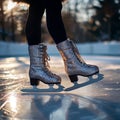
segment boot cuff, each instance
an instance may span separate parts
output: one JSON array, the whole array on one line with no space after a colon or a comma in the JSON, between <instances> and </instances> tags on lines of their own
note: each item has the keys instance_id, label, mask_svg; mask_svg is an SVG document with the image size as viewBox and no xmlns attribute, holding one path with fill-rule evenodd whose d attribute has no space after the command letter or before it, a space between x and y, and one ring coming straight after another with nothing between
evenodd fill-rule
<instances>
[{"instance_id":1,"label":"boot cuff","mask_svg":"<svg viewBox=\"0 0 120 120\"><path fill-rule=\"evenodd\" d=\"M58 44L57 43L57 47L59 50L63 50L71 48L70 40L66 40L62 42Z\"/></svg>"}]
</instances>

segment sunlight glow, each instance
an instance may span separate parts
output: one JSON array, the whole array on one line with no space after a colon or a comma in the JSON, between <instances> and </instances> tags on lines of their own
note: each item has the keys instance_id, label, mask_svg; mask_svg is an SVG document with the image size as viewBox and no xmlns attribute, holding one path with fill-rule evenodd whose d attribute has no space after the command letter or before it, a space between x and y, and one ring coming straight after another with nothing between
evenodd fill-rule
<instances>
[{"instance_id":1,"label":"sunlight glow","mask_svg":"<svg viewBox=\"0 0 120 120\"><path fill-rule=\"evenodd\" d=\"M17 100L15 95L14 94L14 93L10 95L9 99L10 107L11 111L17 113Z\"/></svg>"},{"instance_id":2,"label":"sunlight glow","mask_svg":"<svg viewBox=\"0 0 120 120\"><path fill-rule=\"evenodd\" d=\"M8 11L9 11L13 9L17 4L17 2L12 2L14 1L10 0L8 1L7 10Z\"/></svg>"}]
</instances>

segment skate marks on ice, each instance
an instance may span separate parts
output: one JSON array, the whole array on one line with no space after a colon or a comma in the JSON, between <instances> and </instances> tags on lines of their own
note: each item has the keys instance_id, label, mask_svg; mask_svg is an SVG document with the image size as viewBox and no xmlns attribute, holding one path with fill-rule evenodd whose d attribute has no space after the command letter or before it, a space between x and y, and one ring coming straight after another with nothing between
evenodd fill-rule
<instances>
[{"instance_id":1,"label":"skate marks on ice","mask_svg":"<svg viewBox=\"0 0 120 120\"><path fill-rule=\"evenodd\" d=\"M88 81L83 83L74 82L73 86L69 87L64 89L64 91L70 91L83 87L97 82L102 80L104 77L104 75L99 73L100 74L98 74L88 77ZM80 82L80 79L79 80Z\"/></svg>"},{"instance_id":2,"label":"skate marks on ice","mask_svg":"<svg viewBox=\"0 0 120 120\"><path fill-rule=\"evenodd\" d=\"M64 90L64 86L63 86L59 84L60 85L48 85L48 87L46 88L41 87L40 89L39 85L37 88L37 86L33 86L26 88L21 89L22 92L62 92Z\"/></svg>"}]
</instances>

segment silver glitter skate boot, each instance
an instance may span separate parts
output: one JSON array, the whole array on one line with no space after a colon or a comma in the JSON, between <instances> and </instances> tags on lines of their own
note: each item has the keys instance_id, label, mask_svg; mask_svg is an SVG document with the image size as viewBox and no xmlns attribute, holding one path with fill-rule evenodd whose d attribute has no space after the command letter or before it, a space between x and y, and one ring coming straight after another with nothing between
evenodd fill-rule
<instances>
[{"instance_id":1,"label":"silver glitter skate boot","mask_svg":"<svg viewBox=\"0 0 120 120\"><path fill-rule=\"evenodd\" d=\"M38 45L33 45L29 46L28 50L29 48L30 64L29 74L30 80L30 84L34 86L37 86L39 84L39 80L40 81L46 84L60 84L61 82L61 78L55 74L54 74L48 69L49 67L48 61L49 59L48 55L46 51L47 50L47 46L43 45L45 44L40 44Z\"/></svg>"},{"instance_id":2,"label":"silver glitter skate boot","mask_svg":"<svg viewBox=\"0 0 120 120\"><path fill-rule=\"evenodd\" d=\"M57 47L64 61L65 66L65 70L69 77L72 83L73 82L74 82L78 80L77 75L79 75L87 77L91 76L95 74L99 73L99 68L97 66L93 65L86 64L85 62L80 55L80 54L75 44L70 40L66 40L62 42L58 44L57 43Z\"/></svg>"}]
</instances>

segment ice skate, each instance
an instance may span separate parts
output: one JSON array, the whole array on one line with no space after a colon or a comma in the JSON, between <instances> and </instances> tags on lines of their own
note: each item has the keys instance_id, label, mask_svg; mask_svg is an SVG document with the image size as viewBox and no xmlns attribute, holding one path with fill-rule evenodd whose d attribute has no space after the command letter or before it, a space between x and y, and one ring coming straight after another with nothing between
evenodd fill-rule
<instances>
[{"instance_id":1,"label":"ice skate","mask_svg":"<svg viewBox=\"0 0 120 120\"><path fill-rule=\"evenodd\" d=\"M40 81L46 84L60 84L61 82L61 78L55 74L52 73L49 69L49 64L48 62L49 58L47 52L46 53L47 48L44 44L41 44L37 45L33 45L29 46L29 50L30 62L30 68L29 70L30 84L35 87L34 88L35 90L37 85L38 86Z\"/></svg>"},{"instance_id":2,"label":"ice skate","mask_svg":"<svg viewBox=\"0 0 120 120\"><path fill-rule=\"evenodd\" d=\"M57 45L57 47L64 61L65 69L65 70L69 77L72 83L73 82L78 81L78 77L76 76L80 75L86 77L88 77L99 73L99 68L97 66L88 64L86 63L85 62L80 55L80 54L75 44L70 40L66 40L62 42Z\"/></svg>"}]
</instances>

